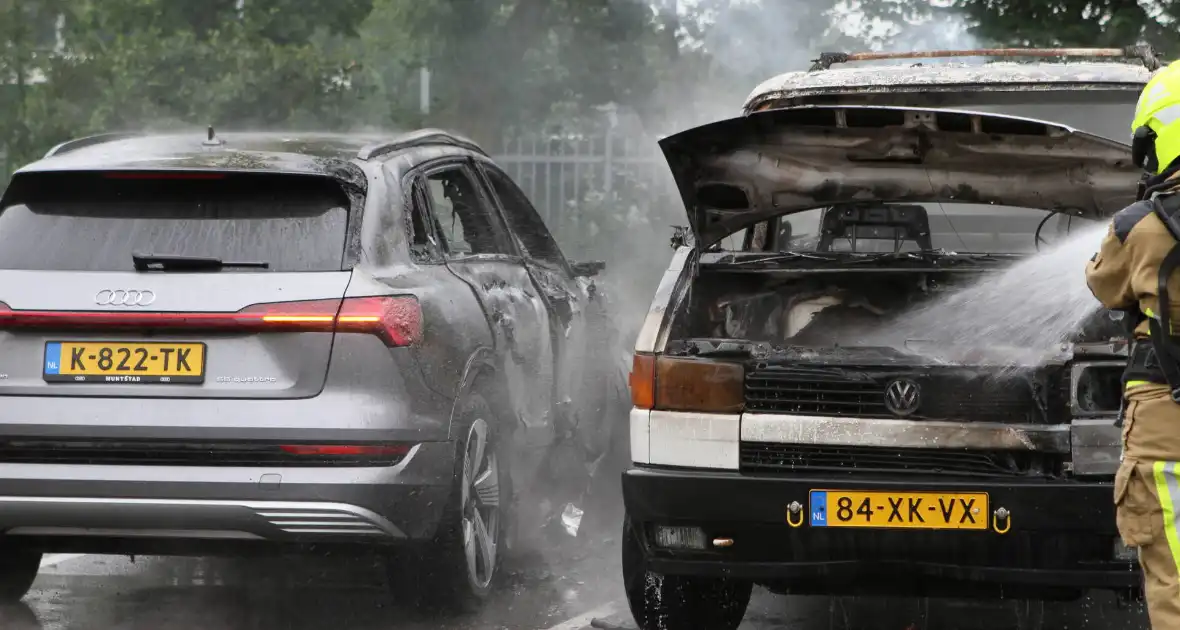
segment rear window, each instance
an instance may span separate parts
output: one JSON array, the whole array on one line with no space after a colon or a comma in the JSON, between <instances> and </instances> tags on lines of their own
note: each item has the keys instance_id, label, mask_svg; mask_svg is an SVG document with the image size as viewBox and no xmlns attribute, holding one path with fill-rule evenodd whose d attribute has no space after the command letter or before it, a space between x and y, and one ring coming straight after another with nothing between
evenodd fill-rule
<instances>
[{"instance_id":1,"label":"rear window","mask_svg":"<svg viewBox=\"0 0 1180 630\"><path fill-rule=\"evenodd\" d=\"M0 214L0 269L80 271L132 271L132 253L164 255L214 257L227 261L268 262L270 271L316 271L341 270L349 215L349 199L337 183L325 178L286 175L218 174L215 179L148 179L96 174L28 174L14 179Z\"/></svg>"}]
</instances>

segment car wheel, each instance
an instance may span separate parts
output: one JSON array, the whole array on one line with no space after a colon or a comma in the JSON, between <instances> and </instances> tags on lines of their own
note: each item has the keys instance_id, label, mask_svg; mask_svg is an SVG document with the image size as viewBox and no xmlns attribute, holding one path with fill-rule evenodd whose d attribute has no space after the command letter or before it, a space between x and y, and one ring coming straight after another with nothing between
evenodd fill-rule
<instances>
[{"instance_id":1,"label":"car wheel","mask_svg":"<svg viewBox=\"0 0 1180 630\"><path fill-rule=\"evenodd\" d=\"M21 600L31 587L39 571L42 555L38 552L17 548L9 544L0 544L0 603L13 603Z\"/></svg>"},{"instance_id":2,"label":"car wheel","mask_svg":"<svg viewBox=\"0 0 1180 630\"><path fill-rule=\"evenodd\" d=\"M624 523L622 547L622 565L625 592L632 615L640 630L693 630L701 628L712 630L735 630L741 622L751 597L752 586L750 582L708 577L660 575L646 570L639 535L628 517Z\"/></svg>"},{"instance_id":3,"label":"car wheel","mask_svg":"<svg viewBox=\"0 0 1180 630\"><path fill-rule=\"evenodd\" d=\"M474 612L488 598L498 578L507 524L504 507L508 505L511 485L507 475L507 462L502 462L496 422L490 407L482 397L473 394L466 402L468 423L464 440L459 443L452 500L446 509L431 547L393 560L389 565L389 577L396 596L409 597L416 604L428 608L459 612Z\"/></svg>"}]
</instances>

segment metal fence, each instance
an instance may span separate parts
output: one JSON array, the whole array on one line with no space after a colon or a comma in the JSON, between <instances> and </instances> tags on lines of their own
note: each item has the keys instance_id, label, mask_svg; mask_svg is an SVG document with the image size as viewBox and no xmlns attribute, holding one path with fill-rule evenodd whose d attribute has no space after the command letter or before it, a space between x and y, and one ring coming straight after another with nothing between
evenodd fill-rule
<instances>
[{"instance_id":1,"label":"metal fence","mask_svg":"<svg viewBox=\"0 0 1180 630\"><path fill-rule=\"evenodd\" d=\"M605 127L593 133L509 136L490 153L531 199L568 258L576 260L604 260L608 265L603 279L609 282L622 318L636 319L647 308L656 285L673 252L669 245L673 225L685 225L686 218L676 186L655 138L630 125Z\"/></svg>"},{"instance_id":2,"label":"metal fence","mask_svg":"<svg viewBox=\"0 0 1180 630\"><path fill-rule=\"evenodd\" d=\"M612 128L594 134L531 134L505 137L494 152L495 158L531 199L547 224L560 240L581 232L586 220L602 220L602 216L586 216L611 210L666 215L665 207L675 198L675 185L655 139L640 132L630 132L621 128Z\"/></svg>"}]
</instances>

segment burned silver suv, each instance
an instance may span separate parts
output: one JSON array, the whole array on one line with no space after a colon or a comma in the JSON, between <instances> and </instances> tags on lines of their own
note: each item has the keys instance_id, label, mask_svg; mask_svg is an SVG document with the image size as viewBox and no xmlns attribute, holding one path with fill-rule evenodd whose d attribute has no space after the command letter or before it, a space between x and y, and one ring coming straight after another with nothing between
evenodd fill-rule
<instances>
[{"instance_id":1,"label":"burned silver suv","mask_svg":"<svg viewBox=\"0 0 1180 630\"><path fill-rule=\"evenodd\" d=\"M692 241L679 248L659 287L636 344L632 376L631 467L623 476L625 506L623 570L630 607L641 628L737 628L755 583L788 594L960 595L1070 600L1095 587L1133 596L1140 587L1130 551L1117 542L1110 484L1119 459L1119 378L1127 345L1122 329L1097 310L1051 359L1021 368L998 364L986 349L951 361L859 334L1012 267L1036 252L1041 233L1064 235L1084 223L1097 227L1134 198L1137 176L1126 144L1109 138L1125 121L1154 61L1145 63L1029 64L894 68L873 74L821 69L771 80L751 96L743 116L672 135L661 142L688 212ZM1034 108L1069 101L1073 117L1114 123L1090 132L1048 121L973 110Z\"/></svg>"},{"instance_id":2,"label":"burned silver suv","mask_svg":"<svg viewBox=\"0 0 1180 630\"><path fill-rule=\"evenodd\" d=\"M607 390L596 389L595 348L610 345L600 313L604 297L591 280L602 264L568 262L526 196L480 147L454 134L433 130L378 137L320 134L214 134L85 137L56 147L43 159L18 171L0 200L0 599L20 599L32 584L43 552L205 555L284 551L359 555L380 560L398 597L454 608L477 608L491 592L504 556L530 517L528 493L555 486L547 464L558 438L599 424L590 414Z\"/></svg>"}]
</instances>

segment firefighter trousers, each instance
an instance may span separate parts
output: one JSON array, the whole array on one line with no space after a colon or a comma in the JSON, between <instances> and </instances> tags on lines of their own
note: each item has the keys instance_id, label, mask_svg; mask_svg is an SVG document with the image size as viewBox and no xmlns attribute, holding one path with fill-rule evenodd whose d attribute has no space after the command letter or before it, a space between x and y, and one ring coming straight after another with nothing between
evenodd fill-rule
<instances>
[{"instance_id":1,"label":"firefighter trousers","mask_svg":"<svg viewBox=\"0 0 1180 630\"><path fill-rule=\"evenodd\" d=\"M1166 391L1129 392L1123 431L1123 460L1115 477L1114 494L1118 532L1125 544L1138 550L1139 561L1143 574L1146 603L1153 630L1180 630L1180 478L1180 406L1173 402Z\"/></svg>"}]
</instances>

